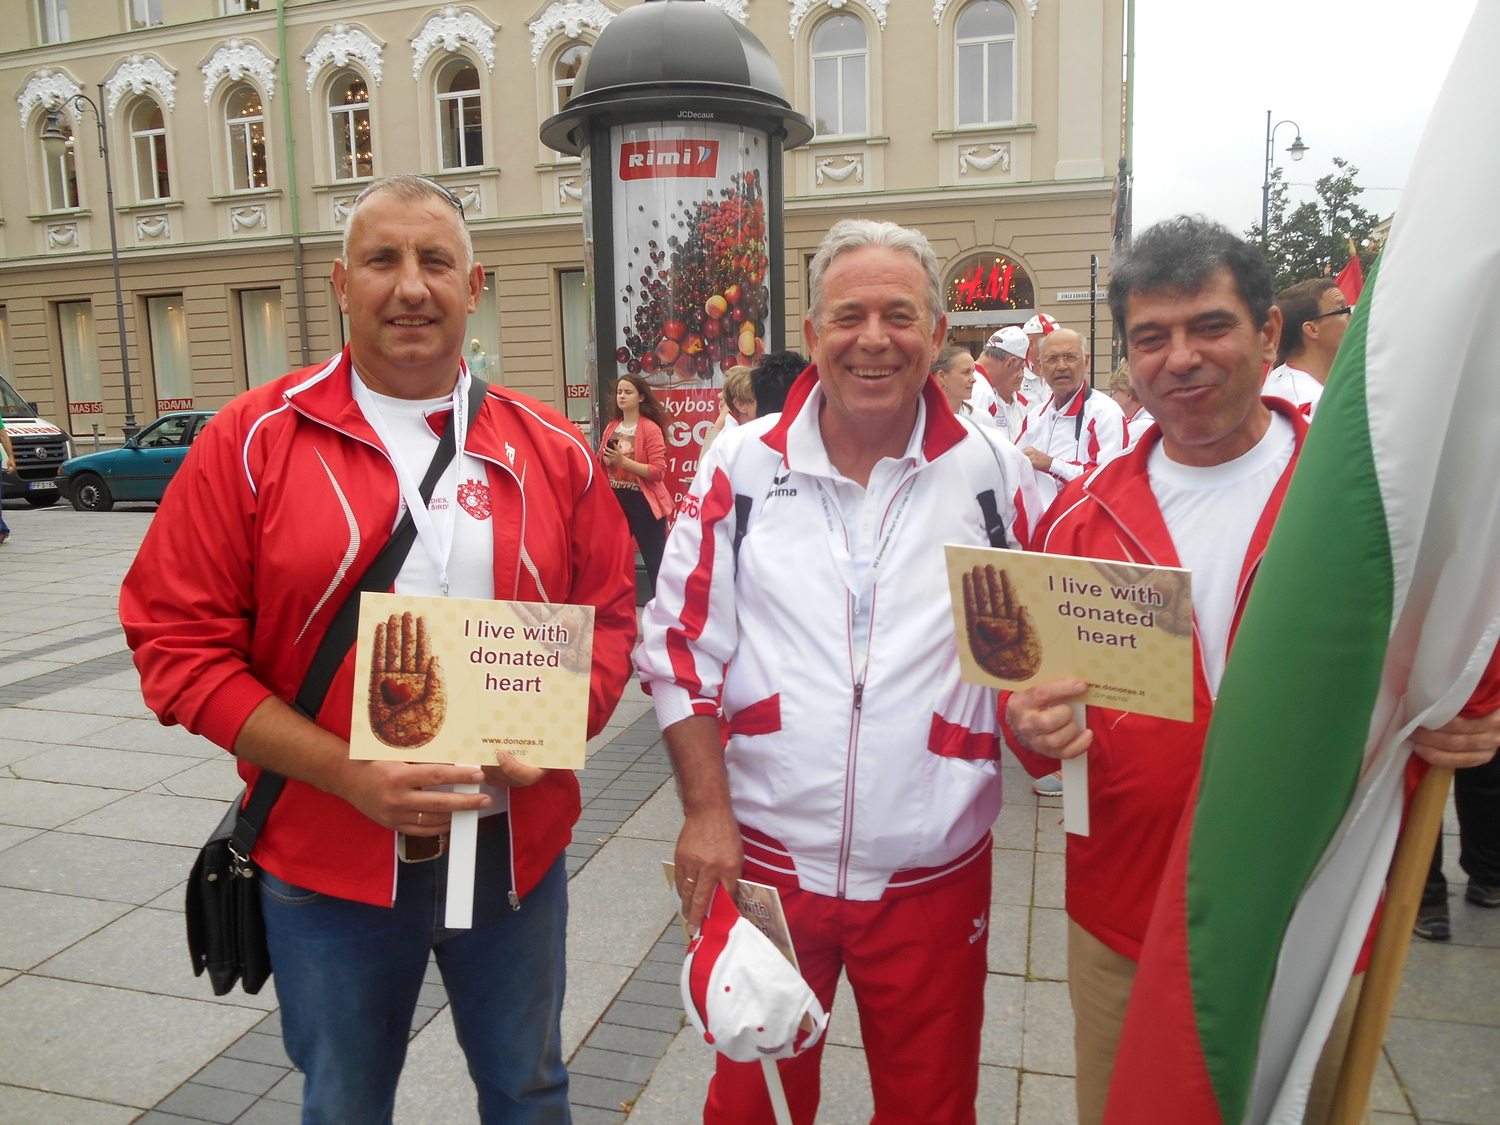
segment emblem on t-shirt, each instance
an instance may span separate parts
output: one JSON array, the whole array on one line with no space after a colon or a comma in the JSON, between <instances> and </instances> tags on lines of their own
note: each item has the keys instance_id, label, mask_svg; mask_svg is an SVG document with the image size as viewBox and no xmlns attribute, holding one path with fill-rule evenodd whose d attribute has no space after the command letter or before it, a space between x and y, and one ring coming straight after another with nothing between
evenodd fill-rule
<instances>
[{"instance_id":1,"label":"emblem on t-shirt","mask_svg":"<svg viewBox=\"0 0 1500 1125\"><path fill-rule=\"evenodd\" d=\"M488 520L491 515L491 506L490 493L487 485L479 481L470 479L460 483L457 493L458 503L469 516L477 521Z\"/></svg>"}]
</instances>

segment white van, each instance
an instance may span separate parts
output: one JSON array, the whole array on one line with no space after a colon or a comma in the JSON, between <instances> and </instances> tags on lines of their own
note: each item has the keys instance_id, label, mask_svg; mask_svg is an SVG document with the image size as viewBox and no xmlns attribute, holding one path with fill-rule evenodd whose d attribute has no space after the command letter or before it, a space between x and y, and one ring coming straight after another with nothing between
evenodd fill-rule
<instances>
[{"instance_id":1,"label":"white van","mask_svg":"<svg viewBox=\"0 0 1500 1125\"><path fill-rule=\"evenodd\" d=\"M4 499L23 498L34 508L55 504L62 495L59 468L72 454L70 438L62 430L39 416L34 404L24 401L4 378L0 378L0 412L15 455L15 467L0 474L0 494Z\"/></svg>"}]
</instances>

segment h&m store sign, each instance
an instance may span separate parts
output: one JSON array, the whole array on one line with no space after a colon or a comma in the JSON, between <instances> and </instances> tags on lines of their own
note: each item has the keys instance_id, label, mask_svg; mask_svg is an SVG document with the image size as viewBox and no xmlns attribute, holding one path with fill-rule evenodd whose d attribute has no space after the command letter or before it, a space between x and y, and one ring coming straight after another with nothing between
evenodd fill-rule
<instances>
[{"instance_id":1,"label":"h&m store sign","mask_svg":"<svg viewBox=\"0 0 1500 1125\"><path fill-rule=\"evenodd\" d=\"M670 177L695 177L712 178L716 176L719 152L719 140L692 140L623 142L620 147L619 179L624 180Z\"/></svg>"}]
</instances>

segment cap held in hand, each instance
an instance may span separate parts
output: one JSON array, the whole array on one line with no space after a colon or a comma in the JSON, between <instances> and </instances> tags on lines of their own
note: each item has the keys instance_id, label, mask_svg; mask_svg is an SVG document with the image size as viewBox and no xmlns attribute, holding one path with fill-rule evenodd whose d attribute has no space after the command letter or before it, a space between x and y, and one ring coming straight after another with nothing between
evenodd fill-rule
<instances>
[{"instance_id":1,"label":"cap held in hand","mask_svg":"<svg viewBox=\"0 0 1500 1125\"><path fill-rule=\"evenodd\" d=\"M742 917L729 893L720 884L716 889L699 933L690 944L681 975L682 997L690 1022L716 1050L737 1062L790 1058L816 1045L826 1029L829 1017L799 972L754 925ZM810 1017L811 1031L803 1027L804 1016Z\"/></svg>"}]
</instances>

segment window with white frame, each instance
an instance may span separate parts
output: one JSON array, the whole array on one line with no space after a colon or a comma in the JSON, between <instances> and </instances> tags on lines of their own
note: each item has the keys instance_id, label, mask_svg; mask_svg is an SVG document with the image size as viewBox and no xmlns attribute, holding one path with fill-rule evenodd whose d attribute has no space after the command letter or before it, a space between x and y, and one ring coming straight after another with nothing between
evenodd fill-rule
<instances>
[{"instance_id":1,"label":"window with white frame","mask_svg":"<svg viewBox=\"0 0 1500 1125\"><path fill-rule=\"evenodd\" d=\"M257 11L261 9L261 0L223 0L223 8L224 14L233 14L251 11Z\"/></svg>"},{"instance_id":2,"label":"window with white frame","mask_svg":"<svg viewBox=\"0 0 1500 1125\"><path fill-rule=\"evenodd\" d=\"M570 97L579 72L591 49L588 44L578 44L568 48L560 54L553 68L553 113L560 112Z\"/></svg>"},{"instance_id":3,"label":"window with white frame","mask_svg":"<svg viewBox=\"0 0 1500 1125\"><path fill-rule=\"evenodd\" d=\"M266 188L269 183L265 121L261 97L253 87L242 84L231 90L226 101L226 117L231 186L233 191L246 191Z\"/></svg>"},{"instance_id":4,"label":"window with white frame","mask_svg":"<svg viewBox=\"0 0 1500 1125\"><path fill-rule=\"evenodd\" d=\"M131 28L142 28L162 26L164 22L163 7L163 0L131 0L130 4Z\"/></svg>"},{"instance_id":5,"label":"window with white frame","mask_svg":"<svg viewBox=\"0 0 1500 1125\"><path fill-rule=\"evenodd\" d=\"M467 59L459 58L448 62L438 74L438 107L441 144L441 167L447 169L483 166L483 131L479 74L476 66Z\"/></svg>"},{"instance_id":6,"label":"window with white frame","mask_svg":"<svg viewBox=\"0 0 1500 1125\"><path fill-rule=\"evenodd\" d=\"M139 202L170 198L171 193L164 118L160 106L153 100L145 97L131 109L130 121L135 177Z\"/></svg>"},{"instance_id":7,"label":"window with white frame","mask_svg":"<svg viewBox=\"0 0 1500 1125\"><path fill-rule=\"evenodd\" d=\"M813 33L811 45L813 113L817 135L865 135L868 131L868 51L866 30L860 19L851 15L835 15L821 22Z\"/></svg>"},{"instance_id":8,"label":"window with white frame","mask_svg":"<svg viewBox=\"0 0 1500 1125\"><path fill-rule=\"evenodd\" d=\"M68 0L39 0L38 13L38 23L43 43L67 42L70 38L68 7Z\"/></svg>"},{"instance_id":9,"label":"window with white frame","mask_svg":"<svg viewBox=\"0 0 1500 1125\"><path fill-rule=\"evenodd\" d=\"M286 373L289 361L282 292L279 288L257 290L244 290L239 293L247 382L249 388L260 386Z\"/></svg>"},{"instance_id":10,"label":"window with white frame","mask_svg":"<svg viewBox=\"0 0 1500 1125\"><path fill-rule=\"evenodd\" d=\"M56 129L63 135L42 138L41 143L48 211L63 211L80 207L75 145L72 126L64 115L58 114L55 120Z\"/></svg>"},{"instance_id":11,"label":"window with white frame","mask_svg":"<svg viewBox=\"0 0 1500 1125\"><path fill-rule=\"evenodd\" d=\"M963 10L956 24L956 100L957 122L960 126L1007 124L1015 121L1016 18L1013 10L1000 0L979 0Z\"/></svg>"},{"instance_id":12,"label":"window with white frame","mask_svg":"<svg viewBox=\"0 0 1500 1125\"><path fill-rule=\"evenodd\" d=\"M346 71L337 76L330 87L329 102L333 172L334 179L341 180L368 178L373 176L373 168L369 97L366 82L354 72Z\"/></svg>"}]
</instances>

